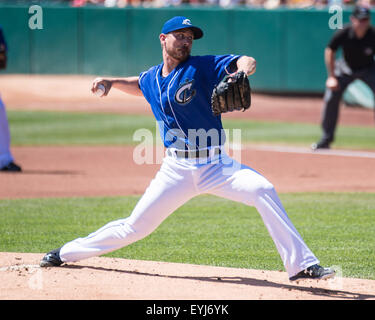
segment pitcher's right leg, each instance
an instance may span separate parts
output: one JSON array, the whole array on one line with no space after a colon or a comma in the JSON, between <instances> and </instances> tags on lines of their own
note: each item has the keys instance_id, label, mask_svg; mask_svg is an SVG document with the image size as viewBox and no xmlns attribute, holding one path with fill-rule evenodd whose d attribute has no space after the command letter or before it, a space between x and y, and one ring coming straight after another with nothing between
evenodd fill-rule
<instances>
[{"instance_id":1,"label":"pitcher's right leg","mask_svg":"<svg viewBox=\"0 0 375 320\"><path fill-rule=\"evenodd\" d=\"M109 223L86 237L77 239L67 243L59 249L59 257L62 262L72 262L104 254L121 248L137 241L147 236L153 231L173 212L187 201L196 195L196 192L189 176L188 171L179 171L178 173L165 162L137 204L132 213L128 218L116 220Z\"/></svg>"}]
</instances>

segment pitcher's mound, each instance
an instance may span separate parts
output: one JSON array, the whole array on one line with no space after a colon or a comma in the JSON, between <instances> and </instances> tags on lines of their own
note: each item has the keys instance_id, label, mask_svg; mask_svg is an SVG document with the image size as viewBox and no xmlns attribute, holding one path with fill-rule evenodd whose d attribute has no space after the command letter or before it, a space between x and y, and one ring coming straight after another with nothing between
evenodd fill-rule
<instances>
[{"instance_id":1,"label":"pitcher's mound","mask_svg":"<svg viewBox=\"0 0 375 320\"><path fill-rule=\"evenodd\" d=\"M121 259L117 258L97 257L53 268L39 268L39 262L44 254L26 253L0 253L0 281L2 289L0 293L0 299L56 299L60 300L85 299L160 300L230 300L289 299L375 299L375 280L368 280L343 278L339 276L332 280L323 281L307 280L297 282L290 282L286 272L217 267L185 264Z\"/></svg>"}]
</instances>

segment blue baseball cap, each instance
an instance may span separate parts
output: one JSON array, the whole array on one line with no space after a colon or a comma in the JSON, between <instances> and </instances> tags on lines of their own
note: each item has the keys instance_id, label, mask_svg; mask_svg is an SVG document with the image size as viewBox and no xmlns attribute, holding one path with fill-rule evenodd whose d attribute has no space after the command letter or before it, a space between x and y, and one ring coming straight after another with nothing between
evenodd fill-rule
<instances>
[{"instance_id":1,"label":"blue baseball cap","mask_svg":"<svg viewBox=\"0 0 375 320\"><path fill-rule=\"evenodd\" d=\"M203 37L203 32L199 27L193 26L191 22L188 18L181 16L176 16L166 22L165 23L163 27L161 32L164 34L170 33L170 32L182 29L188 28L192 30L194 37L195 40Z\"/></svg>"}]
</instances>

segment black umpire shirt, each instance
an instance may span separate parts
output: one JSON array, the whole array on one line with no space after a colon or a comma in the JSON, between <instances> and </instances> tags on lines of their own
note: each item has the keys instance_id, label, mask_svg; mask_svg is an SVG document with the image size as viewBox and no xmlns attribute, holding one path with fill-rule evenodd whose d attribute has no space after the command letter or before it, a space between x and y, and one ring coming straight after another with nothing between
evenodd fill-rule
<instances>
[{"instance_id":1,"label":"black umpire shirt","mask_svg":"<svg viewBox=\"0 0 375 320\"><path fill-rule=\"evenodd\" d=\"M357 71L364 68L371 66L374 62L375 48L375 27L371 26L369 28L365 35L361 40L357 38L353 29L351 25L347 25L342 29L336 32L333 36L328 45L328 47L335 51L341 46L343 51L343 56L345 60L348 65L353 71Z\"/></svg>"}]
</instances>

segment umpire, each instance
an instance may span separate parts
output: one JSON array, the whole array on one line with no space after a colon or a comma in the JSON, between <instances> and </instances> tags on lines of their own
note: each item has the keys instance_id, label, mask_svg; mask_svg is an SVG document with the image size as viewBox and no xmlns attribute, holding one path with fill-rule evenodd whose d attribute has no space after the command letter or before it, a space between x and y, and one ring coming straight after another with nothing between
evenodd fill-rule
<instances>
[{"instance_id":1,"label":"umpire","mask_svg":"<svg viewBox=\"0 0 375 320\"><path fill-rule=\"evenodd\" d=\"M326 83L326 89L324 97L324 102L321 125L323 132L320 142L312 144L311 148L314 150L319 149L328 149L333 141L339 113L339 105L343 94L348 85L356 79L360 79L368 85L375 94L375 65L374 61L375 49L375 29L370 23L370 11L367 7L357 6L354 9L350 18L351 23L335 33L329 43L325 51L325 60L328 76ZM342 50L342 58L336 60L336 52L341 46Z\"/></svg>"}]
</instances>

